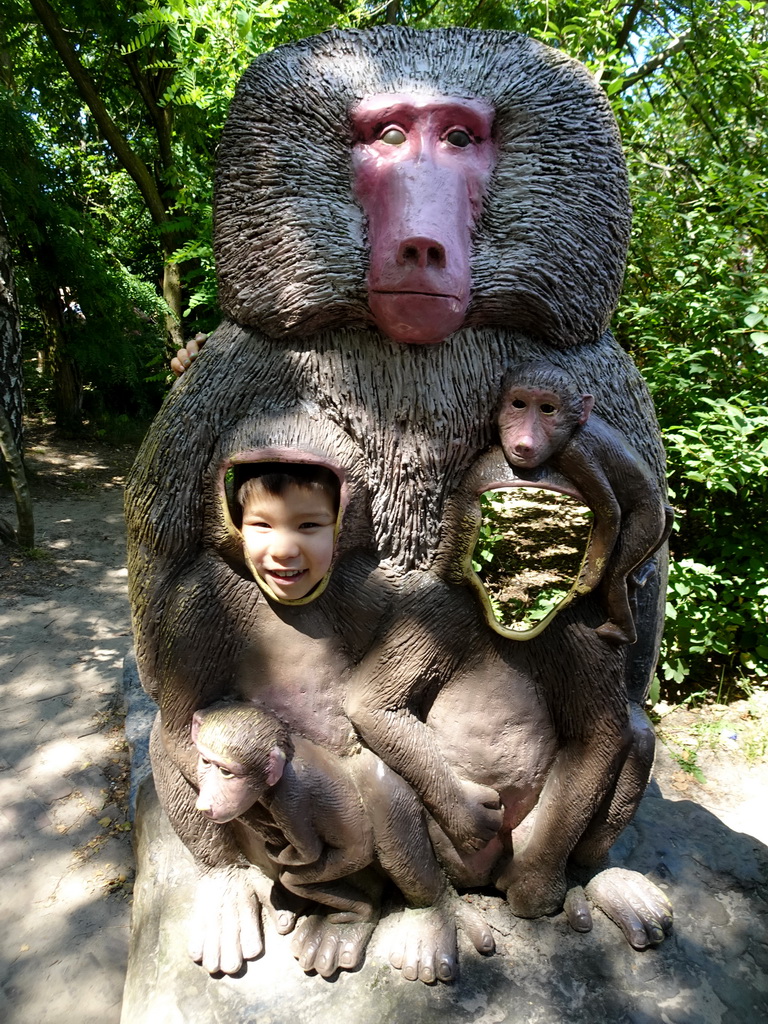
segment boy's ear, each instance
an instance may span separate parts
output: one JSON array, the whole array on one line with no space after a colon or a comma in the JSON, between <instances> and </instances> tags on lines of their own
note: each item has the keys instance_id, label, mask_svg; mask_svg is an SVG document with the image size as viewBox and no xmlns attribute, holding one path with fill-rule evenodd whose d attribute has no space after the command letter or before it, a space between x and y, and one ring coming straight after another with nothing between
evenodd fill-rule
<instances>
[{"instance_id":1,"label":"boy's ear","mask_svg":"<svg viewBox=\"0 0 768 1024\"><path fill-rule=\"evenodd\" d=\"M595 399L591 394L585 394L581 396L582 400L582 411L578 421L578 425L584 425L587 421L594 407Z\"/></svg>"},{"instance_id":2,"label":"boy's ear","mask_svg":"<svg viewBox=\"0 0 768 1024\"><path fill-rule=\"evenodd\" d=\"M275 745L270 751L269 755L266 782L267 787L273 787L282 777L286 761L286 756L283 750L279 746Z\"/></svg>"}]
</instances>

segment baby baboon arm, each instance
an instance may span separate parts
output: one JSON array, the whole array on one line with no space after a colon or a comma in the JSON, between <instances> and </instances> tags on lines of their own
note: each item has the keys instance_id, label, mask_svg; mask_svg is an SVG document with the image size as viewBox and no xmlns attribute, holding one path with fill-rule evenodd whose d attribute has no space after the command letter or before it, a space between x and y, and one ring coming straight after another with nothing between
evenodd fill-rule
<instances>
[{"instance_id":1,"label":"baby baboon arm","mask_svg":"<svg viewBox=\"0 0 768 1024\"><path fill-rule=\"evenodd\" d=\"M304 789L292 773L292 766L287 766L285 775L276 788L277 792L271 802L270 807L275 823L284 835L287 845L276 858L278 863L296 867L315 864L322 855L324 844L314 825L313 811L311 795Z\"/></svg>"},{"instance_id":2,"label":"baby baboon arm","mask_svg":"<svg viewBox=\"0 0 768 1024\"><path fill-rule=\"evenodd\" d=\"M587 424L568 442L551 464L577 487L585 502L595 515L594 523L577 588L578 593L588 593L596 587L604 575L609 560L618 540L621 524L621 510L610 482L597 454L589 442L591 425Z\"/></svg>"}]
</instances>

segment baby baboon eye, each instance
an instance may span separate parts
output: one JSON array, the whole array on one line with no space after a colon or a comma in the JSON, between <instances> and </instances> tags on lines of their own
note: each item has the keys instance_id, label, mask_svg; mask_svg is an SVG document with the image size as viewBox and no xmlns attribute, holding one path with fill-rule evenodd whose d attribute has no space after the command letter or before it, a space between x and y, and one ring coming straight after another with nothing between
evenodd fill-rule
<instances>
[{"instance_id":1,"label":"baby baboon eye","mask_svg":"<svg viewBox=\"0 0 768 1024\"><path fill-rule=\"evenodd\" d=\"M541 411L546 415L552 415L557 411L557 407L550 403L543 403L540 407Z\"/></svg>"},{"instance_id":2,"label":"baby baboon eye","mask_svg":"<svg viewBox=\"0 0 768 1024\"><path fill-rule=\"evenodd\" d=\"M380 140L387 145L397 146L401 145L407 140L404 132L398 128L390 127L381 135Z\"/></svg>"},{"instance_id":3,"label":"baby baboon eye","mask_svg":"<svg viewBox=\"0 0 768 1024\"><path fill-rule=\"evenodd\" d=\"M471 136L465 131L461 129L454 129L446 134L446 141L453 146L460 148L464 148L470 145L472 141Z\"/></svg>"},{"instance_id":4,"label":"baby baboon eye","mask_svg":"<svg viewBox=\"0 0 768 1024\"><path fill-rule=\"evenodd\" d=\"M234 773L228 770L221 766L219 766L219 771L223 778L229 779L234 778Z\"/></svg>"},{"instance_id":5,"label":"baby baboon eye","mask_svg":"<svg viewBox=\"0 0 768 1024\"><path fill-rule=\"evenodd\" d=\"M523 400L518 398L519 399L514 399L511 403L513 407L518 409L522 409L526 408L526 404Z\"/></svg>"}]
</instances>

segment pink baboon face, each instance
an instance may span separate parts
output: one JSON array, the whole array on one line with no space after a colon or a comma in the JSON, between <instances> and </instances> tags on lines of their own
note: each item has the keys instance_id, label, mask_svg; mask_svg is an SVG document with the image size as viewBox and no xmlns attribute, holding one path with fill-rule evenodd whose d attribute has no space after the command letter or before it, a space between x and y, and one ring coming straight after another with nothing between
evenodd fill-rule
<instances>
[{"instance_id":1,"label":"pink baboon face","mask_svg":"<svg viewBox=\"0 0 768 1024\"><path fill-rule=\"evenodd\" d=\"M394 341L421 344L437 344L462 326L470 298L470 250L472 233L497 153L492 138L493 107L480 100L386 94L365 98L350 113L356 138L353 149L355 192L367 215L371 254L368 278L369 305L379 328Z\"/></svg>"},{"instance_id":2,"label":"pink baboon face","mask_svg":"<svg viewBox=\"0 0 768 1024\"><path fill-rule=\"evenodd\" d=\"M266 790L266 783L258 781L238 764L198 742L197 746L198 752L197 774L199 790L196 809L201 812L209 819L218 823L226 823L243 814L261 798Z\"/></svg>"},{"instance_id":3,"label":"pink baboon face","mask_svg":"<svg viewBox=\"0 0 768 1024\"><path fill-rule=\"evenodd\" d=\"M499 415L498 423L501 443L506 457L511 465L523 468L533 468L541 465L563 448L577 426L582 426L588 419L595 400L592 395L580 395L576 408L566 407L561 396L555 392L547 389L513 385L504 396Z\"/></svg>"}]
</instances>

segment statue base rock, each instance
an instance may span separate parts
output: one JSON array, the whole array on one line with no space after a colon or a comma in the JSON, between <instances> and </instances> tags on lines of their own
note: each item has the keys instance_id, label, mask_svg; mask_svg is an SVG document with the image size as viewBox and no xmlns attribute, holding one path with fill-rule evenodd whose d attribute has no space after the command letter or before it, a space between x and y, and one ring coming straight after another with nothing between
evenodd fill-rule
<instances>
[{"instance_id":1,"label":"statue base rock","mask_svg":"<svg viewBox=\"0 0 768 1024\"><path fill-rule=\"evenodd\" d=\"M303 973L289 951L290 936L280 936L265 922L265 954L237 977L210 976L186 956L184 923L189 912L195 870L191 858L168 824L149 779L139 788L135 833L138 872L122 1024L314 1024L372 1024L411 1021L427 1024L539 1024L620 1022L624 1024L737 1024L765 1018L768 1011L768 924L766 917L768 848L753 838L730 831L716 817L690 801L665 801L654 784L616 848L615 862L647 873L668 892L675 905L675 931L659 948L640 953L629 948L612 923L596 910L593 932L581 935L571 931L563 914L536 920L516 920L500 898L475 893L467 897L483 908L494 931L498 953L483 958L461 937L460 978L456 984L427 986L403 980L382 955L385 920L369 946L365 964L358 972L342 972L331 981Z\"/></svg>"}]
</instances>

